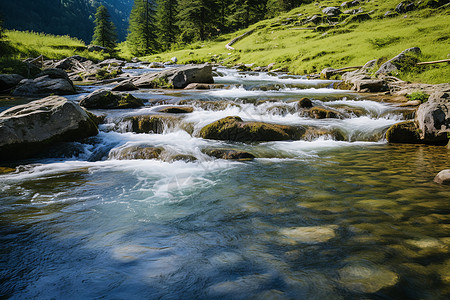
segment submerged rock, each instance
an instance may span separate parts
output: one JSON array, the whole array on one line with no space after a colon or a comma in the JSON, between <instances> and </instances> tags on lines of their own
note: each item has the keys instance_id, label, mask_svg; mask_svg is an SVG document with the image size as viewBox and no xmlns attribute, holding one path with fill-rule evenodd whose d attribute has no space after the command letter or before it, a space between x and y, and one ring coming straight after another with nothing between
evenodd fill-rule
<instances>
[{"instance_id":1,"label":"submerged rock","mask_svg":"<svg viewBox=\"0 0 450 300\"><path fill-rule=\"evenodd\" d=\"M312 226L300 227L288 228L280 230L280 234L296 242L307 243L317 243L326 242L336 236L335 230L339 227L336 225L327 225L325 226Z\"/></svg>"},{"instance_id":2,"label":"submerged rock","mask_svg":"<svg viewBox=\"0 0 450 300\"><path fill-rule=\"evenodd\" d=\"M297 107L302 108L312 108L313 106L312 101L308 98L304 98L300 99L297 103Z\"/></svg>"},{"instance_id":3,"label":"submerged rock","mask_svg":"<svg viewBox=\"0 0 450 300\"><path fill-rule=\"evenodd\" d=\"M354 292L365 293L374 293L384 288L395 286L399 280L399 275L385 268L376 266L368 266L360 264L351 264L344 267L339 270L340 282L344 287Z\"/></svg>"},{"instance_id":4,"label":"submerged rock","mask_svg":"<svg viewBox=\"0 0 450 300\"><path fill-rule=\"evenodd\" d=\"M85 97L80 101L80 105L87 108L92 109L118 109L135 108L140 107L144 105L141 99L136 98L130 94L124 94L101 89L93 92Z\"/></svg>"},{"instance_id":5,"label":"submerged rock","mask_svg":"<svg viewBox=\"0 0 450 300\"><path fill-rule=\"evenodd\" d=\"M163 149L159 148L139 145L140 146L131 146L120 148L116 148L111 150L109 154L109 159L123 160L144 159L154 159L158 158L161 153Z\"/></svg>"},{"instance_id":6,"label":"submerged rock","mask_svg":"<svg viewBox=\"0 0 450 300\"><path fill-rule=\"evenodd\" d=\"M55 96L51 96L40 100L33 101L24 105L19 105L0 113L0 135L2 138L0 141L0 157L4 160L17 159L29 157L39 152L47 146L63 141L74 141L91 136L96 135L98 131L96 124L82 108L77 104L62 97Z\"/></svg>"},{"instance_id":7,"label":"submerged rock","mask_svg":"<svg viewBox=\"0 0 450 300\"><path fill-rule=\"evenodd\" d=\"M435 182L439 184L441 184L450 185L450 169L446 169L441 171L435 176L434 181Z\"/></svg>"},{"instance_id":8,"label":"submerged rock","mask_svg":"<svg viewBox=\"0 0 450 300\"><path fill-rule=\"evenodd\" d=\"M201 129L200 134L201 137L206 139L223 140L243 142L271 141L290 140L298 140L304 134L305 130L304 128L285 125L281 125L258 122L245 122L239 117L231 116L219 120L208 125Z\"/></svg>"},{"instance_id":9,"label":"submerged rock","mask_svg":"<svg viewBox=\"0 0 450 300\"><path fill-rule=\"evenodd\" d=\"M421 143L419 131L414 121L407 121L399 123L393 125L387 130L386 134L386 138L389 143L401 143L414 144Z\"/></svg>"},{"instance_id":10,"label":"submerged rock","mask_svg":"<svg viewBox=\"0 0 450 300\"><path fill-rule=\"evenodd\" d=\"M256 157L252 154L248 152L238 150L230 149L206 149L202 150L202 152L209 156L214 157L219 159L234 160L251 160L255 158Z\"/></svg>"},{"instance_id":11,"label":"submerged rock","mask_svg":"<svg viewBox=\"0 0 450 300\"><path fill-rule=\"evenodd\" d=\"M207 64L203 65L190 65L177 68L173 68L154 73L148 73L140 76L133 80L133 82L137 87L142 88L172 87L178 89L184 88L191 83L214 83L212 72L212 66Z\"/></svg>"},{"instance_id":12,"label":"submerged rock","mask_svg":"<svg viewBox=\"0 0 450 300\"><path fill-rule=\"evenodd\" d=\"M309 116L309 117L317 119L332 118L340 118L341 116L341 114L337 111L332 110L321 107L314 107L310 109L303 112L302 114L305 115Z\"/></svg>"}]
</instances>

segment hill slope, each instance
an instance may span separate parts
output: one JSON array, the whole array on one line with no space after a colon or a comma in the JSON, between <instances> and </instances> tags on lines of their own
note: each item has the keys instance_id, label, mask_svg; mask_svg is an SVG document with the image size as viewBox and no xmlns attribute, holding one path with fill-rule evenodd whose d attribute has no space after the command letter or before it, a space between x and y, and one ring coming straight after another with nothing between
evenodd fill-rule
<instances>
[{"instance_id":1,"label":"hill slope","mask_svg":"<svg viewBox=\"0 0 450 300\"><path fill-rule=\"evenodd\" d=\"M299 74L315 73L326 67L341 67L361 65L372 59L378 59L380 63L396 55L406 48L420 47L422 51L421 61L447 59L450 52L450 35L448 31L450 27L450 7L447 1L432 0L422 1L422 8L418 3L411 11L395 10L399 2L377 0L361 1L355 7L341 7L342 1L329 0L304 5L278 17L257 23L242 31L222 36L214 41L193 44L181 50L146 57L147 60L167 61L175 55L181 63L198 62L219 62L230 65L254 63L256 67L275 63L274 68L283 68L292 73ZM400 74L403 79L435 83L450 82L450 65L445 63L426 67L411 74ZM230 40L250 30L255 30L251 34L234 44L235 50L229 50L224 47ZM339 7L342 13L335 17L327 16L322 10L330 6ZM315 14L317 23L310 21Z\"/></svg>"}]
</instances>

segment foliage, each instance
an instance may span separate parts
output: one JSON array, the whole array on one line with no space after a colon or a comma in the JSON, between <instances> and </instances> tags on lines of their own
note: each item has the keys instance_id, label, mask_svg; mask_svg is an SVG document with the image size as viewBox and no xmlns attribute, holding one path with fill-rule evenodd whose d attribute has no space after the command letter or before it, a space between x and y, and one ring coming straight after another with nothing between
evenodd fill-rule
<instances>
[{"instance_id":1,"label":"foliage","mask_svg":"<svg viewBox=\"0 0 450 300\"><path fill-rule=\"evenodd\" d=\"M100 69L99 69L95 75L95 76L98 80L102 80L116 78L119 74L123 73L120 70L116 69L115 69L111 71L108 70L108 67L104 67Z\"/></svg>"},{"instance_id":2,"label":"foliage","mask_svg":"<svg viewBox=\"0 0 450 300\"><path fill-rule=\"evenodd\" d=\"M131 12L130 18L129 33L127 37L127 44L130 50L133 55L147 55L156 51L157 47L156 42L156 29L154 17L155 11L152 3L147 0L135 0L133 8Z\"/></svg>"},{"instance_id":3,"label":"foliage","mask_svg":"<svg viewBox=\"0 0 450 300\"><path fill-rule=\"evenodd\" d=\"M211 37L214 32L214 10L215 0L180 0L179 3L178 25L181 30L180 40L183 42L191 42L197 40L203 41L207 38Z\"/></svg>"},{"instance_id":4,"label":"foliage","mask_svg":"<svg viewBox=\"0 0 450 300\"><path fill-rule=\"evenodd\" d=\"M95 26L92 44L112 49L117 46L117 38L116 29L114 25L110 20L110 16L106 7L102 5L97 8L95 16Z\"/></svg>"},{"instance_id":5,"label":"foliage","mask_svg":"<svg viewBox=\"0 0 450 300\"><path fill-rule=\"evenodd\" d=\"M165 50L170 49L171 45L175 43L178 35L179 29L176 24L177 23L178 5L178 0L157 0L157 7L155 19L158 32L158 36L157 40L161 48Z\"/></svg>"},{"instance_id":6,"label":"foliage","mask_svg":"<svg viewBox=\"0 0 450 300\"><path fill-rule=\"evenodd\" d=\"M131 10L132 0L38 0L21 0L17 1L3 0L0 3L0 11L5 12L5 27L10 29L23 30L21 31L29 30L37 32L43 32L58 35L68 35L79 38L87 43L91 41L94 25L93 21L95 12L97 7L102 4L106 6L111 14L111 19L118 28L118 35L120 40L125 39L128 23L128 17Z\"/></svg>"},{"instance_id":7,"label":"foliage","mask_svg":"<svg viewBox=\"0 0 450 300\"><path fill-rule=\"evenodd\" d=\"M430 95L429 95L422 91L415 91L417 92L413 92L410 94L406 95L409 101L419 100L423 103L427 101Z\"/></svg>"}]
</instances>

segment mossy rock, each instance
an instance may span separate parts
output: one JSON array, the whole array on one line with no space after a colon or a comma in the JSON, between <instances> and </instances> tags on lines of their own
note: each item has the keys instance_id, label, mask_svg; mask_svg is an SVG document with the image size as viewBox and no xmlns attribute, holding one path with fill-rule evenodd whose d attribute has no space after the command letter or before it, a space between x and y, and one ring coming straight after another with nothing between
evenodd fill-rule
<instances>
[{"instance_id":1,"label":"mossy rock","mask_svg":"<svg viewBox=\"0 0 450 300\"><path fill-rule=\"evenodd\" d=\"M399 123L393 125L387 130L386 134L386 138L389 143L401 143L414 144L421 143L420 138L419 130L416 125L414 121L407 121Z\"/></svg>"},{"instance_id":2,"label":"mossy rock","mask_svg":"<svg viewBox=\"0 0 450 300\"><path fill-rule=\"evenodd\" d=\"M220 159L233 160L251 160L255 158L256 157L252 154L248 152L238 150L230 149L205 149L201 151L206 155Z\"/></svg>"},{"instance_id":3,"label":"mossy rock","mask_svg":"<svg viewBox=\"0 0 450 300\"><path fill-rule=\"evenodd\" d=\"M174 117L169 116L157 115L147 115L143 116L135 116L124 119L124 121L131 121L131 128L132 132L139 133L153 133L158 134L163 133L164 129L168 127L173 127L177 122L178 124L179 119Z\"/></svg>"},{"instance_id":4,"label":"mossy rock","mask_svg":"<svg viewBox=\"0 0 450 300\"><path fill-rule=\"evenodd\" d=\"M317 119L332 118L340 118L341 116L341 114L339 112L321 107L313 107L306 112L309 116L309 117Z\"/></svg>"},{"instance_id":5,"label":"mossy rock","mask_svg":"<svg viewBox=\"0 0 450 300\"><path fill-rule=\"evenodd\" d=\"M305 140L311 141L315 140L320 137L325 136L329 136L333 138L333 140L340 141L345 141L346 139L345 135L339 130L337 129L331 129L311 127L307 127L304 137Z\"/></svg>"},{"instance_id":6,"label":"mossy rock","mask_svg":"<svg viewBox=\"0 0 450 300\"><path fill-rule=\"evenodd\" d=\"M111 159L124 160L147 159L157 159L162 152L161 148L142 146L131 146L124 148L114 149L110 152L109 157Z\"/></svg>"},{"instance_id":7,"label":"mossy rock","mask_svg":"<svg viewBox=\"0 0 450 300\"><path fill-rule=\"evenodd\" d=\"M87 96L80 101L80 106L90 109L119 109L136 108L140 107L144 105L142 101L135 97L130 94L125 94L103 90L97 90Z\"/></svg>"},{"instance_id":8,"label":"mossy rock","mask_svg":"<svg viewBox=\"0 0 450 300\"><path fill-rule=\"evenodd\" d=\"M206 139L223 140L243 142L273 141L290 140L299 140L306 130L302 127L298 127L265 123L261 122L244 122L240 117L234 116L230 116L225 118L224 118L210 124L201 129L200 134L201 137Z\"/></svg>"},{"instance_id":9,"label":"mossy rock","mask_svg":"<svg viewBox=\"0 0 450 300\"><path fill-rule=\"evenodd\" d=\"M158 112L165 113L177 114L186 113L191 113L194 111L193 107L183 106L171 106L169 107L164 107L158 110Z\"/></svg>"},{"instance_id":10,"label":"mossy rock","mask_svg":"<svg viewBox=\"0 0 450 300\"><path fill-rule=\"evenodd\" d=\"M344 24L348 24L357 22L361 22L372 19L371 18L371 16L367 13L358 13L360 14L351 15L346 18L343 22Z\"/></svg>"},{"instance_id":11,"label":"mossy rock","mask_svg":"<svg viewBox=\"0 0 450 300\"><path fill-rule=\"evenodd\" d=\"M354 85L348 82L342 81L338 82L333 83L333 87L334 89L345 90L351 90L353 86Z\"/></svg>"},{"instance_id":12,"label":"mossy rock","mask_svg":"<svg viewBox=\"0 0 450 300\"><path fill-rule=\"evenodd\" d=\"M313 106L312 101L308 98L305 97L303 98L298 101L297 102L297 107L300 108L312 108Z\"/></svg>"},{"instance_id":13,"label":"mossy rock","mask_svg":"<svg viewBox=\"0 0 450 300\"><path fill-rule=\"evenodd\" d=\"M182 154L178 154L171 156L166 160L170 162L179 161L192 162L197 161L197 159L196 157L192 155Z\"/></svg>"}]
</instances>

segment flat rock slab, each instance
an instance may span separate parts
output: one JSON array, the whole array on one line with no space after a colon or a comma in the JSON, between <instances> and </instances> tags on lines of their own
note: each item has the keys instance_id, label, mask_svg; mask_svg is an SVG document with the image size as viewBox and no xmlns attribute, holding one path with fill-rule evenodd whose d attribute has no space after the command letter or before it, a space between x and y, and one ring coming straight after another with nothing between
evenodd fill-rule
<instances>
[{"instance_id":1,"label":"flat rock slab","mask_svg":"<svg viewBox=\"0 0 450 300\"><path fill-rule=\"evenodd\" d=\"M327 225L325 226L314 226L298 227L288 228L280 230L280 234L296 242L305 243L319 243L326 242L336 236L335 230L339 227L336 225Z\"/></svg>"}]
</instances>

